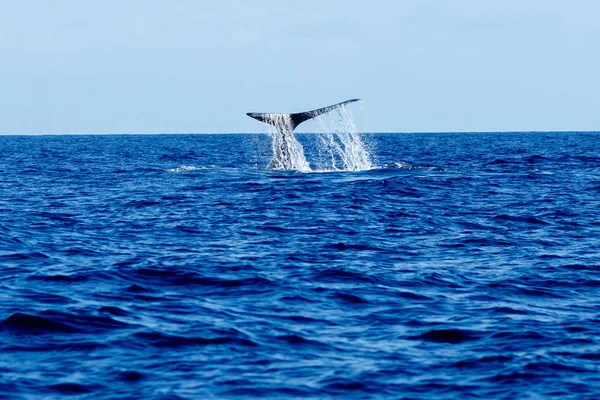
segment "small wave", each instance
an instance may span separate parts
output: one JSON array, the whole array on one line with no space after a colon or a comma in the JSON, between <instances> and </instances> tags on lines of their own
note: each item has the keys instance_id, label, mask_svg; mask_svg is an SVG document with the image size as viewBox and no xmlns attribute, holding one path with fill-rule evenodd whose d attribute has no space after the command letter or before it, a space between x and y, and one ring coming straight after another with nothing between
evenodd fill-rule
<instances>
[{"instance_id":1,"label":"small wave","mask_svg":"<svg viewBox=\"0 0 600 400\"><path fill-rule=\"evenodd\" d=\"M388 169L399 169L412 170L435 171L444 171L444 169L440 167L434 165L424 164L417 164L404 161L399 161L401 162L397 162L386 164L381 168Z\"/></svg>"},{"instance_id":2,"label":"small wave","mask_svg":"<svg viewBox=\"0 0 600 400\"><path fill-rule=\"evenodd\" d=\"M125 292L134 293L140 293L153 292L153 290L152 290L136 284L133 284L125 289Z\"/></svg>"},{"instance_id":3,"label":"small wave","mask_svg":"<svg viewBox=\"0 0 600 400\"><path fill-rule=\"evenodd\" d=\"M52 282L74 283L75 282L83 282L87 281L87 278L83 276L74 274L70 275L71 274L58 274L52 275L37 274L29 276L25 280L34 280Z\"/></svg>"},{"instance_id":4,"label":"small wave","mask_svg":"<svg viewBox=\"0 0 600 400\"><path fill-rule=\"evenodd\" d=\"M526 311L520 310L509 307L496 307L490 310L490 311L494 313L504 314L521 315L526 315L529 313Z\"/></svg>"},{"instance_id":5,"label":"small wave","mask_svg":"<svg viewBox=\"0 0 600 400\"><path fill-rule=\"evenodd\" d=\"M503 165L512 164L516 164L520 161L513 159L496 159L487 163L489 165Z\"/></svg>"},{"instance_id":6,"label":"small wave","mask_svg":"<svg viewBox=\"0 0 600 400\"><path fill-rule=\"evenodd\" d=\"M510 373L502 373L486 379L485 380L496 383L500 383L504 385L512 385L521 384L525 382L533 382L538 381L541 377L541 375L532 373L527 373L519 372L515 371Z\"/></svg>"},{"instance_id":7,"label":"small wave","mask_svg":"<svg viewBox=\"0 0 600 400\"><path fill-rule=\"evenodd\" d=\"M47 311L40 313L43 315L35 315L17 312L0 323L0 329L25 333L35 334L50 333L92 333L128 327L130 325L116 320L108 316L82 315L52 311Z\"/></svg>"},{"instance_id":8,"label":"small wave","mask_svg":"<svg viewBox=\"0 0 600 400\"><path fill-rule=\"evenodd\" d=\"M161 205L161 201L155 201L137 200L133 200L126 203L125 206L136 208L141 208L155 206Z\"/></svg>"},{"instance_id":9,"label":"small wave","mask_svg":"<svg viewBox=\"0 0 600 400\"><path fill-rule=\"evenodd\" d=\"M77 332L77 329L73 326L65 323L57 322L51 319L34 315L19 313L15 313L0 323L0 327L4 330L16 331L26 333L46 333L50 332L61 333L68 333Z\"/></svg>"},{"instance_id":10,"label":"small wave","mask_svg":"<svg viewBox=\"0 0 600 400\"><path fill-rule=\"evenodd\" d=\"M325 168L313 169L300 171L296 171L294 172L309 173L320 173L318 174L327 173L338 173L357 172L361 172L368 171L376 169L379 169L379 167L374 166L370 166L368 167L352 169L343 169L331 168L329 169Z\"/></svg>"},{"instance_id":11,"label":"small wave","mask_svg":"<svg viewBox=\"0 0 600 400\"><path fill-rule=\"evenodd\" d=\"M122 316L126 316L130 314L126 311L118 307L112 306L103 306L98 309L98 312L112 314L110 315Z\"/></svg>"},{"instance_id":12,"label":"small wave","mask_svg":"<svg viewBox=\"0 0 600 400\"><path fill-rule=\"evenodd\" d=\"M217 168L213 165L207 166L190 166L185 165L169 169L167 170L168 172L177 173L194 171L211 169L213 168Z\"/></svg>"},{"instance_id":13,"label":"small wave","mask_svg":"<svg viewBox=\"0 0 600 400\"><path fill-rule=\"evenodd\" d=\"M114 377L120 381L127 382L134 382L142 380L146 378L146 375L140 372L131 370L126 370L122 371L117 372Z\"/></svg>"},{"instance_id":14,"label":"small wave","mask_svg":"<svg viewBox=\"0 0 600 400\"><path fill-rule=\"evenodd\" d=\"M561 362L543 362L532 362L525 365L522 369L529 371L540 371L544 372L551 371L559 372L580 373L594 372L594 370L589 369L576 365L571 365Z\"/></svg>"},{"instance_id":15,"label":"small wave","mask_svg":"<svg viewBox=\"0 0 600 400\"><path fill-rule=\"evenodd\" d=\"M224 391L218 394L224 398L304 398L309 398L314 397L314 391L309 389L303 388L301 389L293 387L279 387L275 386L269 387L249 387L255 382L250 380L240 379L229 379L217 383L224 385L239 385L240 387ZM180 400L179 398L172 400Z\"/></svg>"},{"instance_id":16,"label":"small wave","mask_svg":"<svg viewBox=\"0 0 600 400\"><path fill-rule=\"evenodd\" d=\"M90 393L93 391L86 386L74 383L59 383L61 384L50 385L49 388L63 395L78 395Z\"/></svg>"},{"instance_id":17,"label":"small wave","mask_svg":"<svg viewBox=\"0 0 600 400\"><path fill-rule=\"evenodd\" d=\"M458 344L469 341L473 341L479 339L480 333L472 331L467 330L455 329L440 329L438 330L431 330L420 335L415 337L411 337L411 339L420 339L425 341L441 343Z\"/></svg>"},{"instance_id":18,"label":"small wave","mask_svg":"<svg viewBox=\"0 0 600 400\"><path fill-rule=\"evenodd\" d=\"M478 358L472 359L462 360L455 363L449 366L454 368L471 369L485 367L489 365L502 365L507 363L513 360L513 357L502 355L498 356L486 356Z\"/></svg>"},{"instance_id":19,"label":"small wave","mask_svg":"<svg viewBox=\"0 0 600 400\"><path fill-rule=\"evenodd\" d=\"M147 284L154 280L162 285L168 284L178 286L198 286L222 288L257 288L264 289L273 287L274 282L268 279L260 277L253 277L230 279L202 275L189 271L178 271L169 269L153 268L141 268L133 271L134 274L143 279ZM147 288L134 285L134 290L144 290Z\"/></svg>"},{"instance_id":20,"label":"small wave","mask_svg":"<svg viewBox=\"0 0 600 400\"><path fill-rule=\"evenodd\" d=\"M377 393L381 390L381 386L374 384L370 382L358 382L354 380L336 378L322 382L324 386L326 391L331 392L331 394L338 395L346 393Z\"/></svg>"},{"instance_id":21,"label":"small wave","mask_svg":"<svg viewBox=\"0 0 600 400\"><path fill-rule=\"evenodd\" d=\"M340 268L334 269L328 268L320 271L314 274L312 280L319 282L333 282L337 283L341 282L348 283L370 283L377 282L378 279L366 274L355 272L350 271Z\"/></svg>"},{"instance_id":22,"label":"small wave","mask_svg":"<svg viewBox=\"0 0 600 400\"><path fill-rule=\"evenodd\" d=\"M342 292L337 292L330 296L334 299L338 300L343 303L356 304L368 304L369 302L363 298L354 294L350 293Z\"/></svg>"},{"instance_id":23,"label":"small wave","mask_svg":"<svg viewBox=\"0 0 600 400\"><path fill-rule=\"evenodd\" d=\"M598 361L600 361L600 353L584 353L582 354L574 354L571 356L585 360Z\"/></svg>"},{"instance_id":24,"label":"small wave","mask_svg":"<svg viewBox=\"0 0 600 400\"><path fill-rule=\"evenodd\" d=\"M545 221L533 216L518 216L503 214L492 217L496 221L530 224L537 225L546 225L549 223Z\"/></svg>"},{"instance_id":25,"label":"small wave","mask_svg":"<svg viewBox=\"0 0 600 400\"><path fill-rule=\"evenodd\" d=\"M308 347L317 348L328 349L332 347L323 342L311 339L308 339L298 334L290 334L277 336L274 339L295 347Z\"/></svg>"},{"instance_id":26,"label":"small wave","mask_svg":"<svg viewBox=\"0 0 600 400\"><path fill-rule=\"evenodd\" d=\"M550 160L549 158L536 154L534 154L527 157L523 158L523 161L527 163L537 163L542 161L546 161Z\"/></svg>"},{"instance_id":27,"label":"small wave","mask_svg":"<svg viewBox=\"0 0 600 400\"><path fill-rule=\"evenodd\" d=\"M140 173L157 172L161 171L161 169L145 167L140 167L142 168L126 169L120 168L112 171L113 174L125 174Z\"/></svg>"},{"instance_id":28,"label":"small wave","mask_svg":"<svg viewBox=\"0 0 600 400\"><path fill-rule=\"evenodd\" d=\"M339 251L351 250L358 251L382 251L382 249L378 247L366 244L362 244L358 243L357 244L338 242L339 243L327 244L323 248Z\"/></svg>"},{"instance_id":29,"label":"small wave","mask_svg":"<svg viewBox=\"0 0 600 400\"><path fill-rule=\"evenodd\" d=\"M0 262L10 262L14 261L35 260L39 261L40 260L50 259L50 257L40 252L32 252L30 253L18 253L4 254L0 254Z\"/></svg>"},{"instance_id":30,"label":"small wave","mask_svg":"<svg viewBox=\"0 0 600 400\"><path fill-rule=\"evenodd\" d=\"M410 291L406 291L402 290L404 291L398 291L393 294L396 296L405 299L423 301L430 301L433 299L432 298L416 293Z\"/></svg>"},{"instance_id":31,"label":"small wave","mask_svg":"<svg viewBox=\"0 0 600 400\"><path fill-rule=\"evenodd\" d=\"M541 341L549 338L536 331L502 331L492 334L491 338L495 340L503 339L504 342L513 341Z\"/></svg>"},{"instance_id":32,"label":"small wave","mask_svg":"<svg viewBox=\"0 0 600 400\"><path fill-rule=\"evenodd\" d=\"M133 335L141 341L150 346L160 348L176 348L188 346L226 345L257 346L257 344L249 339L232 336L221 336L209 338L201 337L194 337L171 335L158 332L139 332Z\"/></svg>"}]
</instances>

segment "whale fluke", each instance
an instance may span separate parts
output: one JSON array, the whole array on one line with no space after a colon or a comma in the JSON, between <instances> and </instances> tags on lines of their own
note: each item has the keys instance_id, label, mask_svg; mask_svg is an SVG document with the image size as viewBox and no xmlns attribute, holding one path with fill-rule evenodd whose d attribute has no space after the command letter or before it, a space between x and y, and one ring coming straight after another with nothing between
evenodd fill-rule
<instances>
[{"instance_id":1,"label":"whale fluke","mask_svg":"<svg viewBox=\"0 0 600 400\"><path fill-rule=\"evenodd\" d=\"M302 145L296 140L293 132L295 128L303 122L336 109L340 108L347 104L361 100L357 98L349 100L329 106L305 112L295 113L247 113L247 115L257 120L274 126L276 133L272 135L273 141L273 157L269 165L270 169L281 169L288 170L293 169L306 170L310 170L303 153Z\"/></svg>"},{"instance_id":2,"label":"whale fluke","mask_svg":"<svg viewBox=\"0 0 600 400\"><path fill-rule=\"evenodd\" d=\"M303 122L343 106L347 104L361 100L359 97L355 99L352 99L329 106L305 112L295 113L257 113L251 112L246 114L249 116L260 121L273 125L278 125L283 120L288 120L291 125L290 127L292 131Z\"/></svg>"}]
</instances>

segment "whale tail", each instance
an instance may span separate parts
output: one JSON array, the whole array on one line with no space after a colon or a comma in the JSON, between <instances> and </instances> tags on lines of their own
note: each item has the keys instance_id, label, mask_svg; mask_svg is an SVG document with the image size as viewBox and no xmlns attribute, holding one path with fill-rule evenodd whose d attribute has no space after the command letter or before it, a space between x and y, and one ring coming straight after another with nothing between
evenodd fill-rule
<instances>
[{"instance_id":1,"label":"whale tail","mask_svg":"<svg viewBox=\"0 0 600 400\"><path fill-rule=\"evenodd\" d=\"M282 122L289 126L289 129L292 131L303 122L341 107L347 104L361 100L357 98L349 100L329 106L305 112L284 114L270 113L247 113L247 115L262 122L277 126L281 126Z\"/></svg>"}]
</instances>

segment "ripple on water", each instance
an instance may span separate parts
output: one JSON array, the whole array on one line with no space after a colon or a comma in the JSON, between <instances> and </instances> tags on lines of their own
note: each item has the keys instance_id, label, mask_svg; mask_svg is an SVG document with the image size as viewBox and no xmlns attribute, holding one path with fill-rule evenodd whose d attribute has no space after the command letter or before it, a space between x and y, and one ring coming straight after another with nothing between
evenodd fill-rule
<instances>
[{"instance_id":1,"label":"ripple on water","mask_svg":"<svg viewBox=\"0 0 600 400\"><path fill-rule=\"evenodd\" d=\"M0 137L0 397L13 398L294 398L600 398L598 386L600 279L597 239L600 235L598 159L600 144L595 134L540 133L440 134L374 134L374 168L362 171L334 171L330 160L318 157L319 135L297 135L312 166L328 173L264 170L270 159L270 138L259 135L176 135Z\"/></svg>"}]
</instances>

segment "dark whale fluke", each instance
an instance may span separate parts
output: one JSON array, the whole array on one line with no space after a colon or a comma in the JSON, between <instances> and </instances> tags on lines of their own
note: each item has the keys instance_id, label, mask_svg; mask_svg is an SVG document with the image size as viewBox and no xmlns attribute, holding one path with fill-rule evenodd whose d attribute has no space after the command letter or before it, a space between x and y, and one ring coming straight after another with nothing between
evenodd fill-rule
<instances>
[{"instance_id":1,"label":"dark whale fluke","mask_svg":"<svg viewBox=\"0 0 600 400\"><path fill-rule=\"evenodd\" d=\"M247 113L248 116L265 123L272 125L276 127L277 133L273 138L273 158L269 165L270 169L293 169L298 168L294 161L294 154L299 153L298 145L293 134L294 129L303 122L341 107L347 104L361 100L362 99L356 98L329 106L305 112L295 113Z\"/></svg>"},{"instance_id":2,"label":"dark whale fluke","mask_svg":"<svg viewBox=\"0 0 600 400\"><path fill-rule=\"evenodd\" d=\"M284 114L270 113L247 113L247 115L262 122L274 125L277 125L276 119L280 119L274 116L281 116L283 120L289 118L291 122L291 128L294 129L303 122L333 110L347 104L362 100L359 98L352 99L329 106L305 112Z\"/></svg>"}]
</instances>

